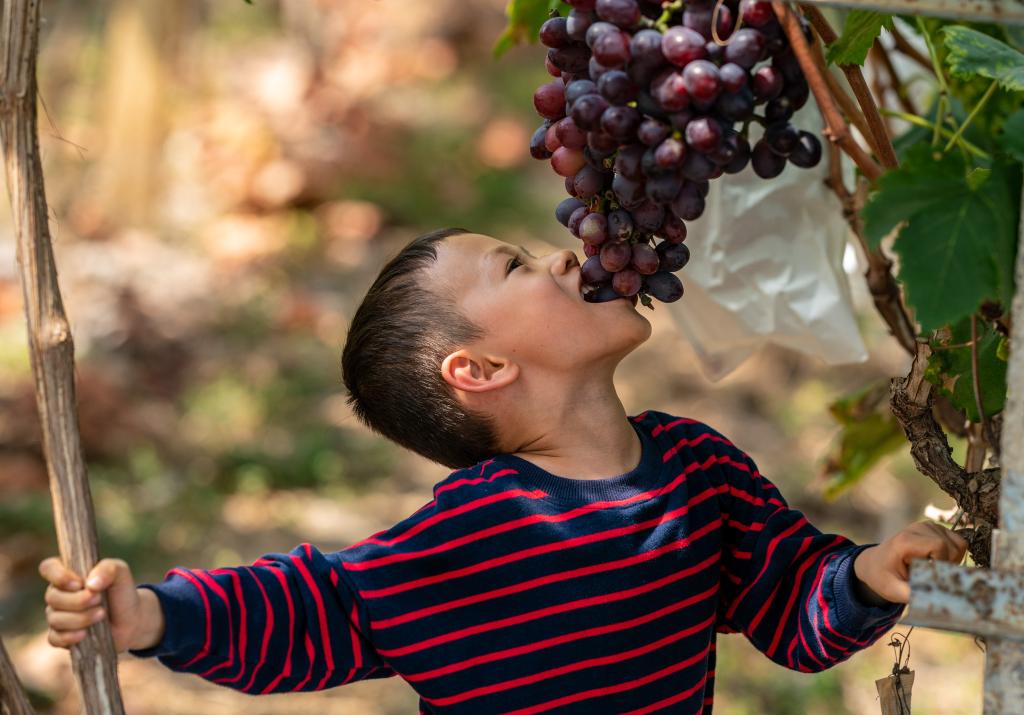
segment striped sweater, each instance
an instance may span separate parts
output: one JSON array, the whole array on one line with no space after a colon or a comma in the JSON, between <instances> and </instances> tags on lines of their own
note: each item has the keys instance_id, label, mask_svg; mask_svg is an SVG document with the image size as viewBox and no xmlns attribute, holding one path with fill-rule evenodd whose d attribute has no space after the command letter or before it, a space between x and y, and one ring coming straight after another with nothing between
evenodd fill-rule
<instances>
[{"instance_id":1,"label":"striped sweater","mask_svg":"<svg viewBox=\"0 0 1024 715\"><path fill-rule=\"evenodd\" d=\"M642 460L632 472L606 479L580 480L555 476L518 457L504 454L451 474L433 487L433 500L396 525L337 552L325 553L306 543L285 554L268 554L249 566L207 570L174 568L160 584L141 584L156 592L165 614L166 632L156 647L131 653L157 657L167 667L251 694L325 689L364 679L400 676L420 695L420 713L513 714L556 713L709 713L712 707L717 633L741 632L765 655L787 668L807 672L825 670L878 639L900 615L902 606L872 607L859 601L853 590L852 560L860 548L842 536L819 533L758 470L751 458L715 430L698 421L649 410L629 419L642 442Z\"/></svg>"}]
</instances>

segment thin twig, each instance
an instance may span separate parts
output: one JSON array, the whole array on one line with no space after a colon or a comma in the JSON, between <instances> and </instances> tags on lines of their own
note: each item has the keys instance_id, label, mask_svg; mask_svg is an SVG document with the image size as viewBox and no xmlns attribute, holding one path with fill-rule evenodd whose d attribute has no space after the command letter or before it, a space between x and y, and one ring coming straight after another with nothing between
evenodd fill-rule
<instances>
[{"instance_id":1,"label":"thin twig","mask_svg":"<svg viewBox=\"0 0 1024 715\"><path fill-rule=\"evenodd\" d=\"M970 113L951 138L944 148L943 152L948 152L956 142L962 135L966 129L989 100L995 91L998 85L998 80L994 80L991 84L982 97L976 104Z\"/></svg>"},{"instance_id":2,"label":"thin twig","mask_svg":"<svg viewBox=\"0 0 1024 715\"><path fill-rule=\"evenodd\" d=\"M901 34L894 24L890 32L894 39L896 49L928 71L933 71L932 65L929 59L925 56L916 48Z\"/></svg>"},{"instance_id":3,"label":"thin twig","mask_svg":"<svg viewBox=\"0 0 1024 715\"><path fill-rule=\"evenodd\" d=\"M815 63L825 79L830 91L837 102L844 116L857 128L864 140L870 144L873 138L867 126L866 120L855 102L841 85L839 81L833 73L828 70L820 40L816 35L812 48ZM877 148L872 145L870 150L877 154Z\"/></svg>"},{"instance_id":4,"label":"thin twig","mask_svg":"<svg viewBox=\"0 0 1024 715\"><path fill-rule=\"evenodd\" d=\"M885 69L890 81L890 86L897 98L903 111L912 114L918 114L916 109L902 80L899 76L891 59L889 54L876 38L872 51L878 62L880 62Z\"/></svg>"},{"instance_id":5,"label":"thin twig","mask_svg":"<svg viewBox=\"0 0 1024 715\"><path fill-rule=\"evenodd\" d=\"M886 104L886 95L889 88L883 81L883 74L881 71L881 62L877 57L877 42L869 49L868 56L874 66L872 74L872 86L873 93L879 107L885 108ZM888 136L892 137L892 127L891 123L888 119L883 117L883 125Z\"/></svg>"},{"instance_id":6,"label":"thin twig","mask_svg":"<svg viewBox=\"0 0 1024 715\"><path fill-rule=\"evenodd\" d=\"M829 139L839 145L870 181L874 182L882 175L883 169L853 138L837 107L826 82L816 67L807 42L795 16L781 0L772 0L772 6L790 42L791 46L808 82L810 88L816 99L826 124L824 132Z\"/></svg>"}]
</instances>

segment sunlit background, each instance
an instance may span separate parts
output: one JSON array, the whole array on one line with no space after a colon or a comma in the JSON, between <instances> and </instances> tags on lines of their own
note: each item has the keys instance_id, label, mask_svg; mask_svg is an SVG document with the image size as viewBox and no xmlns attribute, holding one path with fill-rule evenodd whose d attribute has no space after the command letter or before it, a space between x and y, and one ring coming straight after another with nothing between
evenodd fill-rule
<instances>
[{"instance_id":1,"label":"sunlit background","mask_svg":"<svg viewBox=\"0 0 1024 715\"><path fill-rule=\"evenodd\" d=\"M308 540L324 550L341 548L400 521L427 502L448 470L386 442L359 425L345 405L338 363L349 319L382 263L419 231L457 225L542 251L579 244L553 219L553 207L563 196L562 179L528 155L533 89L546 78L540 47L521 47L494 61L490 51L504 24L504 0L208 2L44 1L39 80L42 108L40 132L60 283L74 335L80 423L104 555L128 559L140 581L154 581L176 564L204 568L238 565ZM838 430L827 409L832 400L907 369L907 360L872 309L861 276L850 275L870 362L831 369L799 354L768 346L719 384L706 381L663 310L653 311L653 338L625 361L616 379L629 414L652 408L704 420L734 440L818 527L875 542L919 517L929 502L946 509L953 504L914 470L906 448L833 502L824 500L820 468ZM56 552L8 203L0 227L0 631L40 714L80 712L67 654L46 644L39 560ZM738 636L720 638L715 707L718 713L878 713L874 681L890 673L894 655L885 640L822 675L797 674L774 665ZM321 693L251 697L124 655L120 671L128 713L319 713L401 715L416 712L417 695L402 679L364 681ZM916 629L911 639L915 712L943 714L979 712L982 654L969 638Z\"/></svg>"}]
</instances>

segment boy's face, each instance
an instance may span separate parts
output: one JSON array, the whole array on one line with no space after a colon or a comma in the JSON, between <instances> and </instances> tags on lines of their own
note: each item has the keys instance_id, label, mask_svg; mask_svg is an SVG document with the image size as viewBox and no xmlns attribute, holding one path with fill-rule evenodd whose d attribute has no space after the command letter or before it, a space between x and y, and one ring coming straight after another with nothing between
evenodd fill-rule
<instances>
[{"instance_id":1,"label":"boy's face","mask_svg":"<svg viewBox=\"0 0 1024 715\"><path fill-rule=\"evenodd\" d=\"M582 297L579 261L571 250L555 250L538 257L524 251L519 247L479 233L450 236L439 244L437 260L430 270L428 280L449 291L463 314L487 333L471 347L482 355L495 355L515 362L520 368L529 366L576 372L613 357L615 363L650 337L651 325L634 307L629 299L617 299L604 303L588 303Z\"/></svg>"}]
</instances>

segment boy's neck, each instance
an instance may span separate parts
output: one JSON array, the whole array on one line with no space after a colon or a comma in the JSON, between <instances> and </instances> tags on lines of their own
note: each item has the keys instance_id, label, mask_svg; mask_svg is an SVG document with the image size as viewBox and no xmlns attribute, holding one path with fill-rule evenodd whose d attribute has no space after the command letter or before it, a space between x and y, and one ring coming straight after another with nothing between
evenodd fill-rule
<instances>
[{"instance_id":1,"label":"boy's neck","mask_svg":"<svg viewBox=\"0 0 1024 715\"><path fill-rule=\"evenodd\" d=\"M642 443L630 423L610 376L605 380L576 385L557 393L552 390L541 392L545 397L526 401L532 407L529 414L520 414L514 422L515 435L509 437L509 444L517 445L510 452L555 475L579 479L601 479L623 474L636 468L642 457Z\"/></svg>"}]
</instances>

